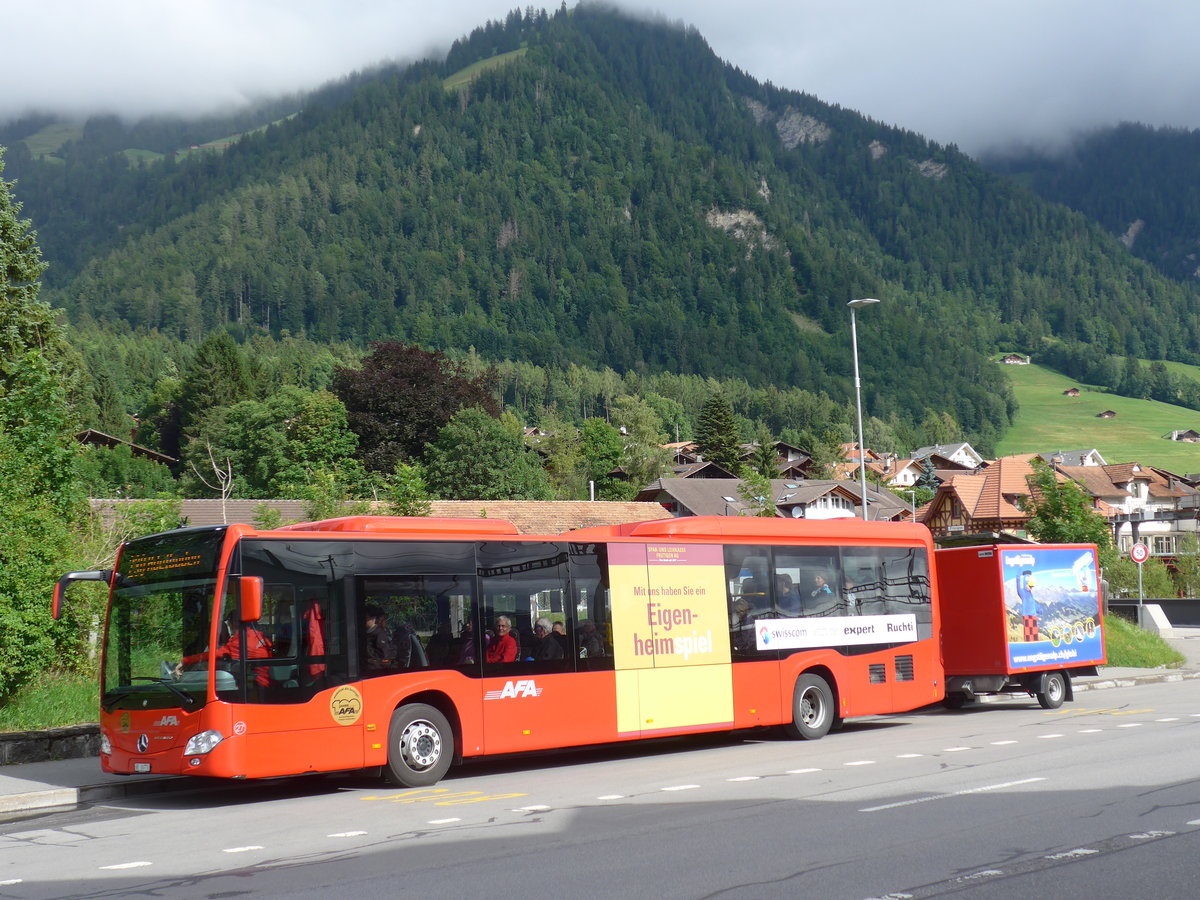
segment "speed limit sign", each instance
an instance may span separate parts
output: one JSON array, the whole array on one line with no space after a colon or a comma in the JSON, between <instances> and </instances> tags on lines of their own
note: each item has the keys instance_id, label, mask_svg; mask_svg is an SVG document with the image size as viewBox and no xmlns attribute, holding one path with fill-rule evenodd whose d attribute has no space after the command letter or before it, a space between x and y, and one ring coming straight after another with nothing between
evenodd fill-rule
<instances>
[{"instance_id":1,"label":"speed limit sign","mask_svg":"<svg viewBox=\"0 0 1200 900\"><path fill-rule=\"evenodd\" d=\"M1147 545L1139 542L1132 545L1130 549L1130 558L1139 566L1145 562L1149 556L1149 551Z\"/></svg>"}]
</instances>

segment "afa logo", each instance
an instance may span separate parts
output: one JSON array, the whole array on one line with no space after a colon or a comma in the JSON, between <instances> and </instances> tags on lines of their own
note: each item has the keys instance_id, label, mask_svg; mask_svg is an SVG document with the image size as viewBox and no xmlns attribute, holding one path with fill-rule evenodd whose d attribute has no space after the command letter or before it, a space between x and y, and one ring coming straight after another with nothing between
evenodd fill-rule
<instances>
[{"instance_id":1,"label":"afa logo","mask_svg":"<svg viewBox=\"0 0 1200 900\"><path fill-rule=\"evenodd\" d=\"M771 634L769 628L765 625L760 627L759 632L759 639L762 646L767 646L771 640Z\"/></svg>"},{"instance_id":2,"label":"afa logo","mask_svg":"<svg viewBox=\"0 0 1200 900\"><path fill-rule=\"evenodd\" d=\"M161 719L153 723L153 727L177 727L179 724L178 718L173 715L164 715Z\"/></svg>"},{"instance_id":3,"label":"afa logo","mask_svg":"<svg viewBox=\"0 0 1200 900\"><path fill-rule=\"evenodd\" d=\"M338 725L353 725L358 721L362 713L363 704L361 695L358 690L346 684L334 692L330 700L330 708L331 716Z\"/></svg>"},{"instance_id":4,"label":"afa logo","mask_svg":"<svg viewBox=\"0 0 1200 900\"><path fill-rule=\"evenodd\" d=\"M537 687L534 680L525 680L507 681L503 689L485 692L484 700L509 699L540 696L543 689Z\"/></svg>"}]
</instances>

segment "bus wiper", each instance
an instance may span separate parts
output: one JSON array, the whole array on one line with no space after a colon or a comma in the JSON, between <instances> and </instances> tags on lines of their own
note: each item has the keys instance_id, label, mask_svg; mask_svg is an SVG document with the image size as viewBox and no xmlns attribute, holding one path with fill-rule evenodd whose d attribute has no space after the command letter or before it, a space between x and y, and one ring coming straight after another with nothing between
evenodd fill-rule
<instances>
[{"instance_id":1,"label":"bus wiper","mask_svg":"<svg viewBox=\"0 0 1200 900\"><path fill-rule=\"evenodd\" d=\"M195 704L195 698L190 694L178 687L169 680L165 678L145 677L133 677L130 681L146 681L158 684L168 689L182 699L185 703L189 707ZM130 692L120 695L122 698Z\"/></svg>"}]
</instances>

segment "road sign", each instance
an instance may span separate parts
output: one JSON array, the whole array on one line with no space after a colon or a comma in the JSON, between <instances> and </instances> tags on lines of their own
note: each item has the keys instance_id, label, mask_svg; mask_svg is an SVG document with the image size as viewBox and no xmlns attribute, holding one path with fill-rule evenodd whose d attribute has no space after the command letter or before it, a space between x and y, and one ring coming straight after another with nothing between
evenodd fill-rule
<instances>
[{"instance_id":1,"label":"road sign","mask_svg":"<svg viewBox=\"0 0 1200 900\"><path fill-rule=\"evenodd\" d=\"M1132 545L1130 549L1130 557L1134 562L1140 566L1149 558L1149 551L1147 545L1139 542Z\"/></svg>"}]
</instances>

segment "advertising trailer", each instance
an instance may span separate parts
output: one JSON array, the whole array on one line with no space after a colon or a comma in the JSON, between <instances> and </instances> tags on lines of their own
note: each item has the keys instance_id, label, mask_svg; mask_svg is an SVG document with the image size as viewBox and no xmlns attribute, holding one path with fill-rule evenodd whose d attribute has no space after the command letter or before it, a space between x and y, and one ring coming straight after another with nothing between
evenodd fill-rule
<instances>
[{"instance_id":1,"label":"advertising trailer","mask_svg":"<svg viewBox=\"0 0 1200 900\"><path fill-rule=\"evenodd\" d=\"M946 679L945 705L956 709L984 694L1026 694L1035 696L1042 707L1050 710L1073 698L1071 676L1097 674L1096 667L1106 662L1096 546L1084 544L1020 545L992 545L940 549L936 553L936 570L941 601L942 649Z\"/></svg>"}]
</instances>

